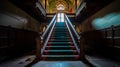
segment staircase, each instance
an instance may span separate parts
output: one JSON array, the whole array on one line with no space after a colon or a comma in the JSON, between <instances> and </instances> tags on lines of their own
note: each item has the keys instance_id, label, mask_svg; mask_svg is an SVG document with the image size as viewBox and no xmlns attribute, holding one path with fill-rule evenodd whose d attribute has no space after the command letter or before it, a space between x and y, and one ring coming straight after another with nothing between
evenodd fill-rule
<instances>
[{"instance_id":1,"label":"staircase","mask_svg":"<svg viewBox=\"0 0 120 67\"><path fill-rule=\"evenodd\" d=\"M79 59L79 55L78 52L75 47L70 36L69 32L65 23L63 22L56 22L55 26L53 30L52 35L51 35L47 45L45 48L45 49L42 55L42 60L56 60L54 61L59 60L78 60Z\"/></svg>"}]
</instances>

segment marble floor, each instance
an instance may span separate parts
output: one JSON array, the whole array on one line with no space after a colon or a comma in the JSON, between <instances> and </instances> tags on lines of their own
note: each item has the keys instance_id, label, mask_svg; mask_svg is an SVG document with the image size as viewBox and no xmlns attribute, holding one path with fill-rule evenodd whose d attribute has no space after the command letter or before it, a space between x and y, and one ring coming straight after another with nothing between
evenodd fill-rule
<instances>
[{"instance_id":1,"label":"marble floor","mask_svg":"<svg viewBox=\"0 0 120 67\"><path fill-rule=\"evenodd\" d=\"M31 66L33 67L90 67L88 66L81 61L40 61L35 64ZM0 67L24 67L35 59L35 55L27 55L29 56L25 56L11 60L4 62L0 64ZM89 61L89 62L95 66L96 67L120 67L120 62L117 62L104 58L97 57L91 56L86 55L86 57Z\"/></svg>"}]
</instances>

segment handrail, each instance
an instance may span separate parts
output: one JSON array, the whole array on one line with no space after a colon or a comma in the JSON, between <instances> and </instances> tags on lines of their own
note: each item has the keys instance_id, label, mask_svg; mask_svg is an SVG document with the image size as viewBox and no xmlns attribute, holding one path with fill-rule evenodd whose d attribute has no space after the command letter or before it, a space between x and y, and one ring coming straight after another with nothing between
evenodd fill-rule
<instances>
[{"instance_id":1,"label":"handrail","mask_svg":"<svg viewBox=\"0 0 120 67\"><path fill-rule=\"evenodd\" d=\"M78 5L75 11L76 12L77 12L81 5L84 1L85 0L81 0L80 4Z\"/></svg>"},{"instance_id":2,"label":"handrail","mask_svg":"<svg viewBox=\"0 0 120 67\"><path fill-rule=\"evenodd\" d=\"M84 2L83 1L76 11L76 15L77 17L79 13L80 15L80 13L85 6L86 8L86 3Z\"/></svg>"},{"instance_id":3,"label":"handrail","mask_svg":"<svg viewBox=\"0 0 120 67\"><path fill-rule=\"evenodd\" d=\"M65 21L67 27L71 37L74 44L79 54L80 54L80 49L78 48L74 38L69 27L67 22Z\"/></svg>"},{"instance_id":4,"label":"handrail","mask_svg":"<svg viewBox=\"0 0 120 67\"><path fill-rule=\"evenodd\" d=\"M54 21L56 17L56 15L55 15L50 23L45 31L41 37L41 39L42 41L44 37L47 33L49 29Z\"/></svg>"},{"instance_id":5,"label":"handrail","mask_svg":"<svg viewBox=\"0 0 120 67\"><path fill-rule=\"evenodd\" d=\"M78 40L80 40L80 37L73 26L71 22L65 14L65 16L68 22L72 28L72 29L74 32Z\"/></svg>"},{"instance_id":6,"label":"handrail","mask_svg":"<svg viewBox=\"0 0 120 67\"><path fill-rule=\"evenodd\" d=\"M54 23L50 32L48 36L46 41L45 42L43 47L41 51L41 54L44 52L45 48L47 45L49 39L51 35L53 30L56 23L56 21L54 21Z\"/></svg>"},{"instance_id":7,"label":"handrail","mask_svg":"<svg viewBox=\"0 0 120 67\"><path fill-rule=\"evenodd\" d=\"M52 25L51 31L50 29L48 36L49 37L47 37L43 47L41 49L41 54L44 52L45 48L47 45L49 39L51 35L53 30L56 23L55 19L56 17L56 15L55 15L50 23L45 31L41 37L42 42L44 38L44 37L48 32L48 31Z\"/></svg>"}]
</instances>

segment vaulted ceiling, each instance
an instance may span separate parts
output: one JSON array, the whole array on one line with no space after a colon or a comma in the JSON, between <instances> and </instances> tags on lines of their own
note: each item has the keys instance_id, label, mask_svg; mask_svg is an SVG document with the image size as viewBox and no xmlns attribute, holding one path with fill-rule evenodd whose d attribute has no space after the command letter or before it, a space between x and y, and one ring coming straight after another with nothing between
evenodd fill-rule
<instances>
[{"instance_id":1,"label":"vaulted ceiling","mask_svg":"<svg viewBox=\"0 0 120 67\"><path fill-rule=\"evenodd\" d=\"M69 13L74 13L76 9L76 8L80 3L81 0L39 0L46 9L47 13L53 13L57 12L57 6L61 5L60 4L64 6L65 8L64 12Z\"/></svg>"},{"instance_id":2,"label":"vaulted ceiling","mask_svg":"<svg viewBox=\"0 0 120 67\"><path fill-rule=\"evenodd\" d=\"M42 13L37 7L36 9L36 2L40 2L40 3L46 11L48 13L56 13L57 11L57 6L59 6L59 4L63 5L65 8L64 12L69 13L75 13L77 8L79 8L80 3L83 1L86 3L86 7L80 11L79 15L76 17L77 22L81 22L98 11L103 8L107 5L113 1L115 0L8 0L20 8L25 11L33 17L39 21L42 22L46 21L45 17Z\"/></svg>"}]
</instances>

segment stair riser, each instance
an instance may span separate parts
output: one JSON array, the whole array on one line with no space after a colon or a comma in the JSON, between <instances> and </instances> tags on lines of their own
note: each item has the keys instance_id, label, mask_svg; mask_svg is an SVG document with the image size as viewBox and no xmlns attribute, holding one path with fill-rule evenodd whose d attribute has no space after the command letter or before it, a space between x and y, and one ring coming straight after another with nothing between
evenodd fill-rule
<instances>
[{"instance_id":1,"label":"stair riser","mask_svg":"<svg viewBox=\"0 0 120 67\"><path fill-rule=\"evenodd\" d=\"M49 40L49 42L70 42L70 40L51 40L53 39ZM71 41L72 41L72 40L71 39Z\"/></svg>"},{"instance_id":2,"label":"stair riser","mask_svg":"<svg viewBox=\"0 0 120 67\"><path fill-rule=\"evenodd\" d=\"M72 44L48 44L48 46L75 46Z\"/></svg>"},{"instance_id":3,"label":"stair riser","mask_svg":"<svg viewBox=\"0 0 120 67\"><path fill-rule=\"evenodd\" d=\"M79 61L79 57L61 57L63 58L59 57L42 57L42 60L51 61Z\"/></svg>"},{"instance_id":4,"label":"stair riser","mask_svg":"<svg viewBox=\"0 0 120 67\"><path fill-rule=\"evenodd\" d=\"M75 50L75 47L71 48L72 47L48 47L44 48L47 50L51 49L52 50Z\"/></svg>"},{"instance_id":5,"label":"stair riser","mask_svg":"<svg viewBox=\"0 0 120 67\"><path fill-rule=\"evenodd\" d=\"M45 52L42 54L47 55L78 55L78 53L76 52Z\"/></svg>"},{"instance_id":6,"label":"stair riser","mask_svg":"<svg viewBox=\"0 0 120 67\"><path fill-rule=\"evenodd\" d=\"M69 40L69 39L73 40L69 37L59 36L55 36L57 37L50 37L50 39L64 39L62 40L66 39Z\"/></svg>"}]
</instances>

